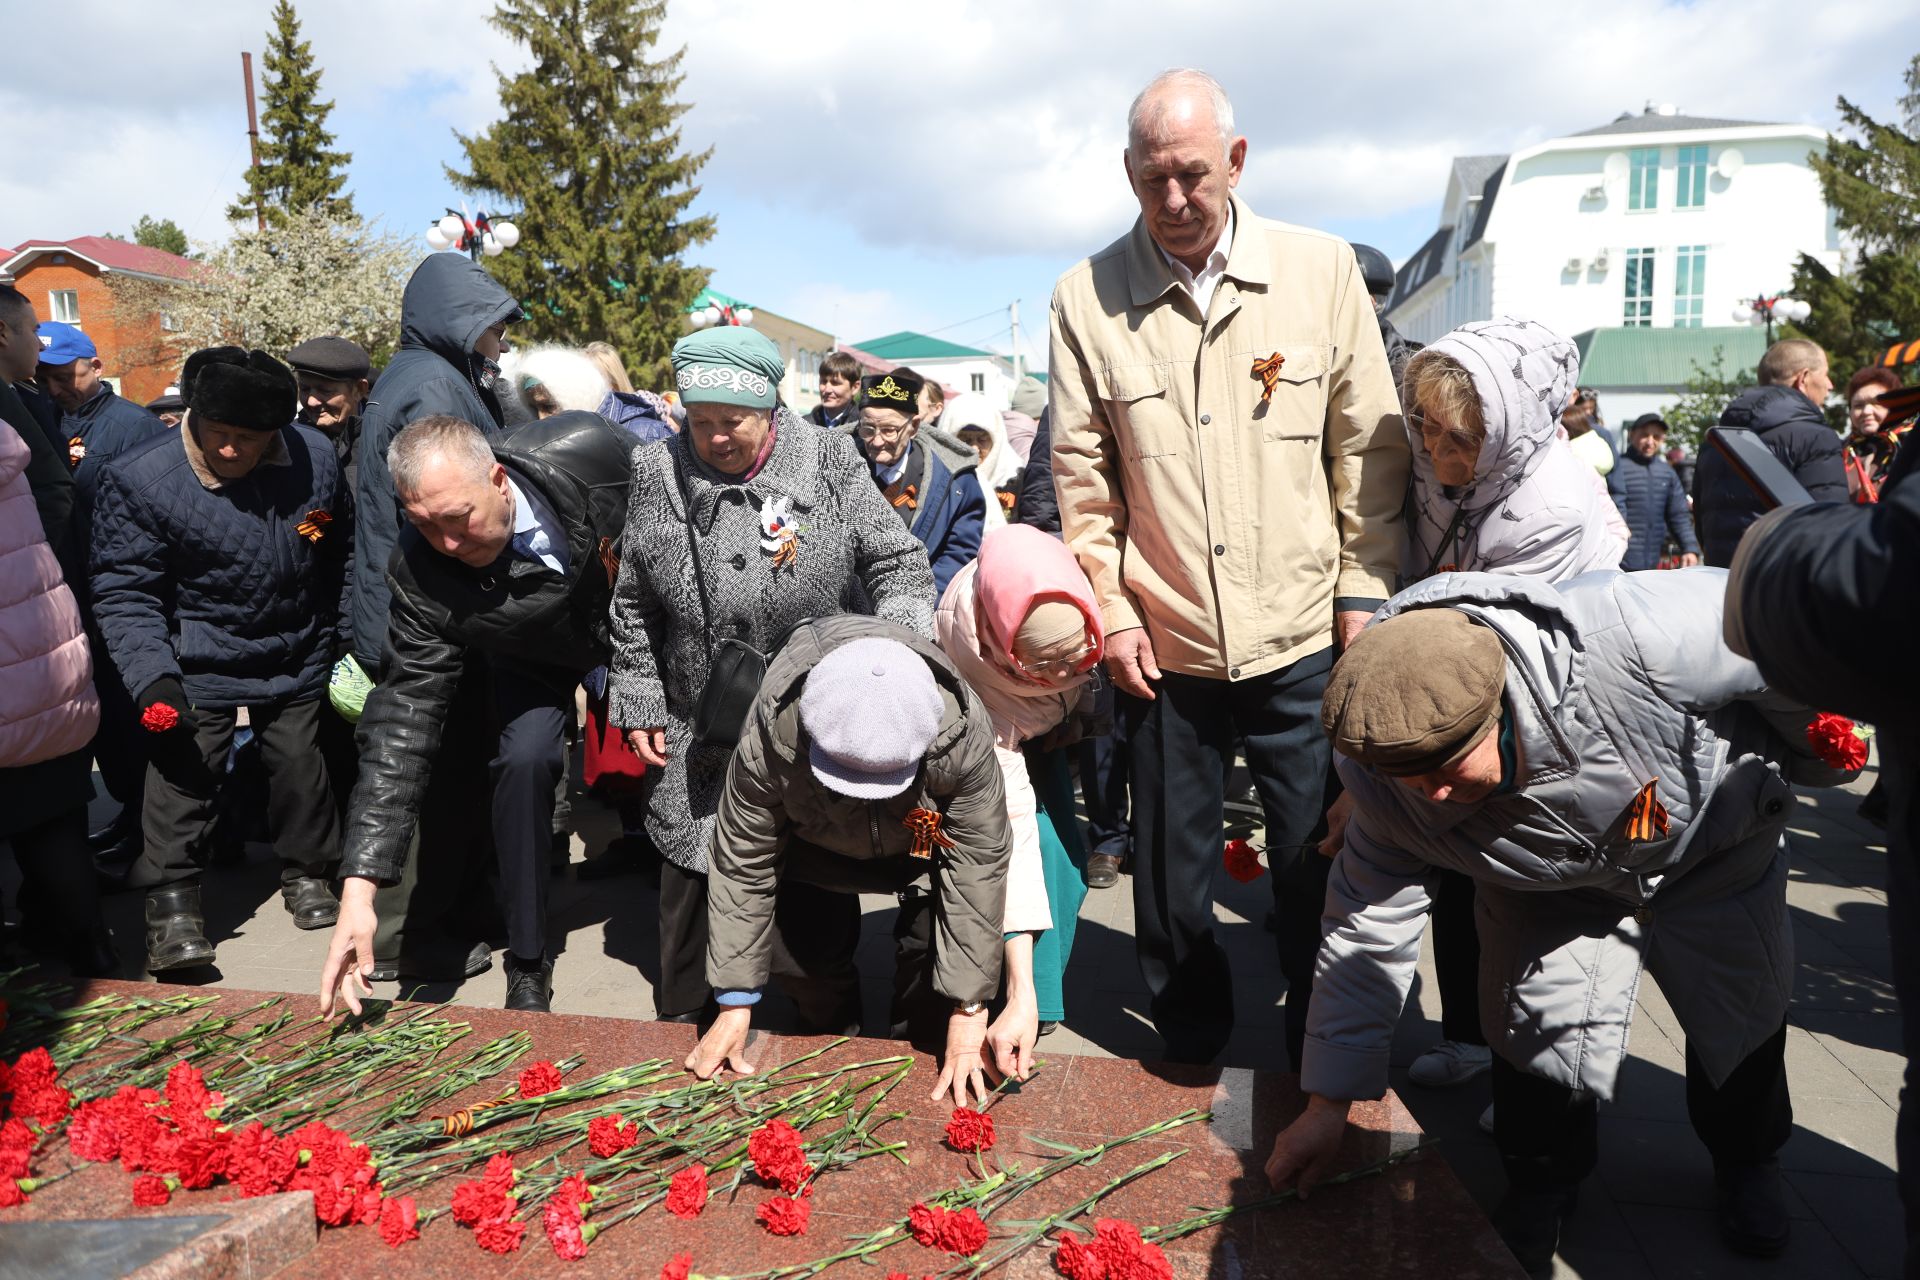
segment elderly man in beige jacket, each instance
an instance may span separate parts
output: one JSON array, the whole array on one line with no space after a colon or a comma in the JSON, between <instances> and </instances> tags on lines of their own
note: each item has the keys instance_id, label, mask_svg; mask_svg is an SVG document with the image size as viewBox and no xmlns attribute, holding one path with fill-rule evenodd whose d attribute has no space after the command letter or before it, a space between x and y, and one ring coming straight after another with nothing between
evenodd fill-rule
<instances>
[{"instance_id":1,"label":"elderly man in beige jacket","mask_svg":"<svg viewBox=\"0 0 1920 1280\"><path fill-rule=\"evenodd\" d=\"M1130 232L1060 277L1052 304L1050 395L1054 473L1064 533L1092 583L1109 632L1109 666L1121 691L1131 741L1136 942L1156 1024L1171 1060L1210 1061L1226 1046L1234 1019L1233 975L1212 930L1214 878L1221 864L1224 783L1240 742L1261 799L1275 887L1281 966L1289 981L1287 1041L1297 1062L1327 873L1325 860L1306 849L1323 812L1331 756L1316 716L1335 651L1396 588L1408 454L1394 387L1368 293L1351 247L1336 237L1263 219L1233 195L1248 152L1222 88L1206 73L1181 69L1155 78L1132 104L1124 166L1142 212Z\"/></svg>"}]
</instances>

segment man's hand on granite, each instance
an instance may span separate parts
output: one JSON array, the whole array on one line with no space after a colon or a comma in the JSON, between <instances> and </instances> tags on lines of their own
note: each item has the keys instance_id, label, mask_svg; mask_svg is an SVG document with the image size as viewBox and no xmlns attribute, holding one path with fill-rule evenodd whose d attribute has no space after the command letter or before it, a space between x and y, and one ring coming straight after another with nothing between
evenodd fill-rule
<instances>
[{"instance_id":1,"label":"man's hand on granite","mask_svg":"<svg viewBox=\"0 0 1920 1280\"><path fill-rule=\"evenodd\" d=\"M751 1020L751 1006L733 1006L723 1008L708 1031L690 1053L684 1063L685 1068L702 1080L712 1079L723 1067L745 1076L756 1071L745 1056Z\"/></svg>"},{"instance_id":2,"label":"man's hand on granite","mask_svg":"<svg viewBox=\"0 0 1920 1280\"><path fill-rule=\"evenodd\" d=\"M949 1020L946 1045L940 1077L931 1098L937 1102L950 1088L955 1107L970 1107L969 1085L983 1104L990 1094L982 1052L985 1043L988 1020L987 1011L983 1008L972 1015L955 1010Z\"/></svg>"},{"instance_id":3,"label":"man's hand on granite","mask_svg":"<svg viewBox=\"0 0 1920 1280\"><path fill-rule=\"evenodd\" d=\"M1264 1170L1276 1191L1296 1184L1301 1200L1307 1199L1312 1189L1330 1172L1342 1142L1348 1121L1350 1102L1310 1094L1307 1109L1285 1130L1278 1135Z\"/></svg>"},{"instance_id":4,"label":"man's hand on granite","mask_svg":"<svg viewBox=\"0 0 1920 1280\"><path fill-rule=\"evenodd\" d=\"M361 997L373 995L369 979L374 965L373 940L378 920L373 904L375 883L366 877L350 876L343 880L339 896L339 914L331 939L321 979L320 1010L323 1017L331 1017L335 1010L335 996L339 993L352 1015L362 1014Z\"/></svg>"}]
</instances>

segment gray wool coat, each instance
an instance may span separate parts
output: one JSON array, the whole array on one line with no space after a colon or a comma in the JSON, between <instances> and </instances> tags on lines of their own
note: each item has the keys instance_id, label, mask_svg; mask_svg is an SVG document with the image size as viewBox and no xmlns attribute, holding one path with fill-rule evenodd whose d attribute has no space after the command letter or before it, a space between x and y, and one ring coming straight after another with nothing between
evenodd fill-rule
<instances>
[{"instance_id":1,"label":"gray wool coat","mask_svg":"<svg viewBox=\"0 0 1920 1280\"><path fill-rule=\"evenodd\" d=\"M1382 1096L1392 1033L1414 974L1434 869L1462 871L1477 880L1482 1026L1494 1052L1527 1072L1610 1099L1622 1060L1642 967L1655 973L1693 1049L1716 1084L1781 1027L1792 979L1792 935L1785 900L1791 784L1834 785L1851 777L1816 760L1804 732L1814 713L1770 692L1757 669L1720 641L1725 573L1698 568L1657 573L1596 572L1561 584L1486 574L1444 574L1392 598L1377 617L1428 607L1456 608L1497 632L1508 653L1505 699L1517 747L1514 787L1472 804L1436 802L1344 756L1337 763L1356 808L1331 873L1302 1066L1303 1088L1336 1099ZM1632 802L1650 780L1669 820L1666 835L1635 842L1626 833Z\"/></svg>"},{"instance_id":2,"label":"gray wool coat","mask_svg":"<svg viewBox=\"0 0 1920 1280\"><path fill-rule=\"evenodd\" d=\"M646 775L647 830L666 858L686 870L705 873L712 826L731 750L692 744L691 721L707 679L713 642L732 635L766 654L801 621L845 613L874 614L930 638L933 606L932 576L926 552L881 495L848 436L810 424L783 407L777 411L775 443L761 471L744 484L725 482L692 459L685 435L635 450L633 482L611 610L614 657L610 672L608 721L622 729L666 728L669 764ZM710 631L696 586L676 465L686 477L713 616ZM762 526L783 508L797 537L791 563L776 567L777 542Z\"/></svg>"}]
</instances>

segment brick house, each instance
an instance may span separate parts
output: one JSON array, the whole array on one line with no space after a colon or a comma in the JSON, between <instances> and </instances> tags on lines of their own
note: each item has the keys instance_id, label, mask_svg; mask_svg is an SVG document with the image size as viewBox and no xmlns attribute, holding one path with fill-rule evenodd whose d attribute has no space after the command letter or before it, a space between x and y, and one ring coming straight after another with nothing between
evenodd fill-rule
<instances>
[{"instance_id":1,"label":"brick house","mask_svg":"<svg viewBox=\"0 0 1920 1280\"><path fill-rule=\"evenodd\" d=\"M31 301L38 320L71 322L85 331L98 348L105 375L119 393L139 404L159 396L178 376L178 357L167 349L165 316L155 313L130 318L124 305L116 307L109 277L118 276L164 283L191 280L198 264L162 250L95 235L62 242L32 239L11 250L0 248L0 280L9 280Z\"/></svg>"}]
</instances>

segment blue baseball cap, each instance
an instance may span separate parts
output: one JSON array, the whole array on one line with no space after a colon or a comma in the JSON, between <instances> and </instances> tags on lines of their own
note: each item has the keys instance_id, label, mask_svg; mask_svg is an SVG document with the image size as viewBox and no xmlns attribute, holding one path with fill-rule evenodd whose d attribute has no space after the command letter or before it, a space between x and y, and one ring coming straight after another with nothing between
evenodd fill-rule
<instances>
[{"instance_id":1,"label":"blue baseball cap","mask_svg":"<svg viewBox=\"0 0 1920 1280\"><path fill-rule=\"evenodd\" d=\"M38 324L38 335L42 344L39 363L51 366L68 365L77 360L97 358L98 354L95 344L82 330L68 323L49 321Z\"/></svg>"}]
</instances>

